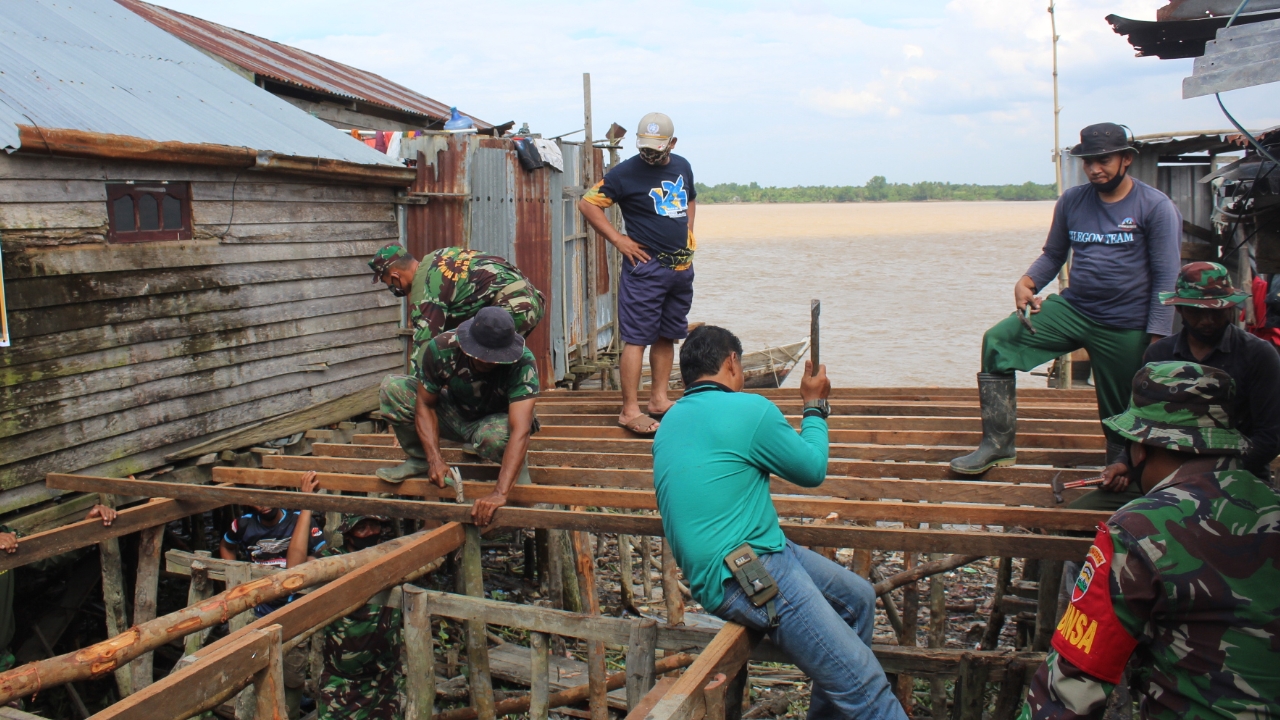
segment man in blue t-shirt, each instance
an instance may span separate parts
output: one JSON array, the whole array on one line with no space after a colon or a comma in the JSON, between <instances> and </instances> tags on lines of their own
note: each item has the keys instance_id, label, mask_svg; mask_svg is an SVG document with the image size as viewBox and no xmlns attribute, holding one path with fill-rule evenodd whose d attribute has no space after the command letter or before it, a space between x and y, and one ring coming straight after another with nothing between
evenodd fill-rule
<instances>
[{"instance_id":1,"label":"man in blue t-shirt","mask_svg":"<svg viewBox=\"0 0 1280 720\"><path fill-rule=\"evenodd\" d=\"M624 347L620 362L623 405L618 421L619 425L648 438L656 434L659 419L673 404L667 396L668 382L674 358L674 343L687 337L687 316L693 300L693 256L696 245L693 232L696 193L692 169L687 159L671 153L677 142L672 121L663 113L649 113L641 119L637 136L639 154L616 165L579 203L580 211L593 228L623 254L618 300L619 327ZM653 382L646 413L639 408L638 396L645 346L650 347L649 358ZM616 204L621 211L627 234L620 233L609 221L604 210Z\"/></svg>"},{"instance_id":2,"label":"man in blue t-shirt","mask_svg":"<svg viewBox=\"0 0 1280 720\"><path fill-rule=\"evenodd\" d=\"M1172 333L1173 308L1161 304L1160 293L1172 291L1179 271L1182 218L1169 197L1127 174L1135 152L1124 126L1102 122L1082 129L1080 143L1071 149L1071 155L1081 158L1089 183L1066 190L1058 201L1042 254L1014 286L1016 312L989 329L982 340L982 370L978 375L983 437L978 450L950 461L953 472L977 476L992 467L1015 464L1016 408L1015 371L1026 371L1082 347L1089 352L1101 418L1117 415L1127 408L1131 381L1142 365L1147 344ZM1060 294L1041 299L1035 295L1052 281L1071 254L1070 285ZM1107 465L1121 458L1126 444L1114 431L1107 430Z\"/></svg>"}]
</instances>

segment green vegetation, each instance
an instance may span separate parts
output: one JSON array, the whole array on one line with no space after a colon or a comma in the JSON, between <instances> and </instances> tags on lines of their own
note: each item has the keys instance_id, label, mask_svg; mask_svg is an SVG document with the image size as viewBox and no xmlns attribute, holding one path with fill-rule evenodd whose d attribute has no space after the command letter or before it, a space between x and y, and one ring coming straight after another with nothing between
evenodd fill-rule
<instances>
[{"instance_id":1,"label":"green vegetation","mask_svg":"<svg viewBox=\"0 0 1280 720\"><path fill-rule=\"evenodd\" d=\"M748 184L726 183L710 186L700 183L696 185L699 203L836 203L882 201L893 202L939 200L961 201L1022 200L1056 200L1055 186L1051 184L1037 184L1029 181L1021 185L983 185L934 182L904 183L888 183L884 176L875 176L862 186L824 186L762 187L754 182Z\"/></svg>"}]
</instances>

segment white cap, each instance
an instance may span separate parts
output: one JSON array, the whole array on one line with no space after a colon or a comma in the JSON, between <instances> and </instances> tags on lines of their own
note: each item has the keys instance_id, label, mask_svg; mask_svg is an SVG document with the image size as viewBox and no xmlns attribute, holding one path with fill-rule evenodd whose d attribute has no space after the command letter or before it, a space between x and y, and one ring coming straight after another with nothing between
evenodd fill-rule
<instances>
[{"instance_id":1,"label":"white cap","mask_svg":"<svg viewBox=\"0 0 1280 720\"><path fill-rule=\"evenodd\" d=\"M666 114L654 112L645 115L640 121L637 132L637 148L650 148L661 151L666 150L674 135L674 126L672 121Z\"/></svg>"}]
</instances>

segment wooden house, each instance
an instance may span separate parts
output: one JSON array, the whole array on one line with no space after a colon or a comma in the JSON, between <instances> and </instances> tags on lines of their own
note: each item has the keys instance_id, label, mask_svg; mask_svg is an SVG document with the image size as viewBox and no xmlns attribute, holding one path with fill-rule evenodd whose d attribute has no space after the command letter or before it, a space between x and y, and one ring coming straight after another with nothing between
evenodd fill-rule
<instances>
[{"instance_id":1,"label":"wooden house","mask_svg":"<svg viewBox=\"0 0 1280 720\"><path fill-rule=\"evenodd\" d=\"M47 471L121 476L160 468L202 442L310 407L313 427L365 410L381 376L402 367L401 305L382 285L371 285L366 260L379 246L400 238L395 196L414 180L415 172L250 82L232 70L110 0L6 0L0 23L0 247L3 251L2 309L9 346L0 348L0 513L31 505L57 494L43 487Z\"/></svg>"}]
</instances>

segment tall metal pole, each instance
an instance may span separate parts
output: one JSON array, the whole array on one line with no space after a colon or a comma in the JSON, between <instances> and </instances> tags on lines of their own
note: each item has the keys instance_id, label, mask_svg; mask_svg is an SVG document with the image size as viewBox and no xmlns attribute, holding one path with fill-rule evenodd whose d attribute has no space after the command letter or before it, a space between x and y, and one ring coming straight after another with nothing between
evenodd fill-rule
<instances>
[{"instance_id":1,"label":"tall metal pole","mask_svg":"<svg viewBox=\"0 0 1280 720\"><path fill-rule=\"evenodd\" d=\"M1063 190L1062 158L1060 140L1060 112L1058 74L1058 60L1057 45L1059 37L1056 31L1056 3L1051 0L1047 10L1051 18L1053 98L1054 112L1054 154L1056 195L1061 197ZM1058 368L1058 389L1071 389L1073 384L1071 355L1067 354L1059 357ZM1059 293L1067 287L1069 279L1070 254L1059 272Z\"/></svg>"},{"instance_id":2,"label":"tall metal pole","mask_svg":"<svg viewBox=\"0 0 1280 720\"><path fill-rule=\"evenodd\" d=\"M594 363L598 356L598 321L597 317L598 297L598 264L596 234L589 224L584 222L586 235L587 291L584 295L587 299L588 346L588 359ZM594 179L594 152L592 132L592 110L590 73L583 73L584 111L583 174L583 192L589 191Z\"/></svg>"}]
</instances>

